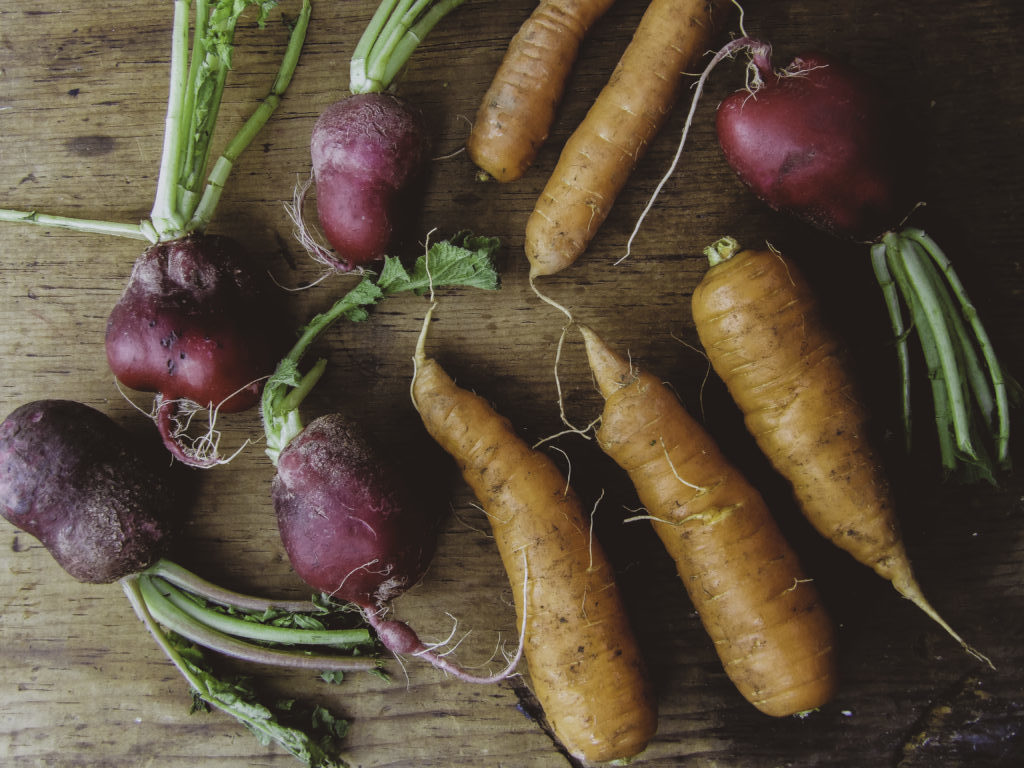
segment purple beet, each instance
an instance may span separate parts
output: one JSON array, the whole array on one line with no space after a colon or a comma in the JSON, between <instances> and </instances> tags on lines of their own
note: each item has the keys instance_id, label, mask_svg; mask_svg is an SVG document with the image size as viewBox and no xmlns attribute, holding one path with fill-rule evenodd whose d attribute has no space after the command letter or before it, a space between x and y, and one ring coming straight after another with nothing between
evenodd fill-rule
<instances>
[{"instance_id":1,"label":"purple beet","mask_svg":"<svg viewBox=\"0 0 1024 768\"><path fill-rule=\"evenodd\" d=\"M511 674L519 660L518 653L501 673L485 676L468 673L449 658L424 644L413 629L403 622L382 618L389 602L419 581L433 556L439 521L427 511L405 483L403 477L342 417L334 413L312 420L280 453L271 490L283 545L298 576L315 589L359 606L383 645L397 654L413 654L462 680L480 683L496 682Z\"/></svg>"},{"instance_id":2,"label":"purple beet","mask_svg":"<svg viewBox=\"0 0 1024 768\"><path fill-rule=\"evenodd\" d=\"M0 513L15 526L38 539L61 566L80 582L107 583L144 570L162 556L177 527L176 495L165 473L143 454L130 435L106 415L81 403L61 400L45 400L27 403L13 411L0 426Z\"/></svg>"},{"instance_id":3,"label":"purple beet","mask_svg":"<svg viewBox=\"0 0 1024 768\"><path fill-rule=\"evenodd\" d=\"M369 265L383 258L398 231L405 202L421 176L426 158L427 132L421 111L405 101L388 93L364 93L333 103L321 114L312 132L311 152L320 224L335 253L325 258L337 269L345 271Z\"/></svg>"},{"instance_id":4,"label":"purple beet","mask_svg":"<svg viewBox=\"0 0 1024 768\"><path fill-rule=\"evenodd\" d=\"M234 240L220 236L195 235L150 246L136 262L127 287L107 319L106 348L109 365L120 382L132 389L159 393L157 424L166 445L177 458L189 464L204 465L204 459L191 454L174 435L174 418L182 400L224 412L237 412L253 406L258 398L262 381L273 372L288 340L276 315L276 304L269 279L254 268Z\"/></svg>"},{"instance_id":5,"label":"purple beet","mask_svg":"<svg viewBox=\"0 0 1024 768\"><path fill-rule=\"evenodd\" d=\"M428 513L407 489L398 473L372 450L365 439L341 417L335 414L315 418L281 453L271 489L283 544L298 575L314 588L374 612L417 582L425 571L434 552L438 521Z\"/></svg>"},{"instance_id":6,"label":"purple beet","mask_svg":"<svg viewBox=\"0 0 1024 768\"><path fill-rule=\"evenodd\" d=\"M818 53L799 56L782 70L773 70L769 56L762 52L751 57L761 79L753 93L743 88L722 101L717 112L717 134L728 163L756 196L775 209L794 216L828 232L858 240L876 241L910 212L912 206L905 189L907 153L898 134L892 129L893 118L877 88L865 75L831 57Z\"/></svg>"}]
</instances>

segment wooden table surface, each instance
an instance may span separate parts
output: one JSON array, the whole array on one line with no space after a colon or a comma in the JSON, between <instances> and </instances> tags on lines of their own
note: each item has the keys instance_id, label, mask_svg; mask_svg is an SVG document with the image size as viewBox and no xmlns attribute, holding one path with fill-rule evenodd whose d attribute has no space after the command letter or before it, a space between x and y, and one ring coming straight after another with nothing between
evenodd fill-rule
<instances>
[{"instance_id":1,"label":"wooden table surface","mask_svg":"<svg viewBox=\"0 0 1024 768\"><path fill-rule=\"evenodd\" d=\"M711 121L716 101L743 82L739 63L723 66L712 79L683 159L625 263L616 264L637 215L675 150L686 108L678 104L588 252L574 267L544 282L547 292L676 389L763 492L820 588L839 627L842 685L834 701L808 718L768 719L742 700L727 680L667 558L646 526L622 524L622 510L638 505L628 484L591 441L566 436L555 443L571 459L573 484L588 506L604 491L595 526L615 561L657 689L661 726L636 766L1018 766L1024 749L1024 489L1019 470L996 486L954 486L886 440L903 529L920 579L941 614L996 662L994 673L976 662L886 584L808 531L784 485L752 448L730 403L698 353L688 303L705 267L700 248L726 232L753 246L769 241L804 265L858 361L881 435L895 430L893 363L884 313L863 248L836 242L767 211L738 184L715 145ZM749 1L747 30L773 40L780 62L808 47L828 50L879 76L914 117L925 164L918 182L928 229L950 250L1009 370L1024 376L1024 231L1020 209L1024 182L1024 59L1018 47L1024 12L1017 0ZM400 82L401 92L425 107L437 138L424 210L407 212L421 236L466 228L502 237L500 293L454 291L442 295L429 346L461 383L485 395L532 441L560 430L553 362L563 318L531 294L522 247L525 220L565 140L605 81L645 7L643 0L619 0L586 41L550 139L525 179L506 185L480 182L462 148L479 101L513 33L532 8L531 0L471 0L430 34ZM117 586L79 585L63 572L35 540L0 521L0 763L6 766L290 766L296 761L275 746L262 746L230 717L190 713L187 685L152 642ZM147 217L155 187L165 102L171 3L0 0L0 206L130 222ZM432 640L446 637L457 619L462 663L485 664L497 643L514 637L511 593L483 516L449 463L426 437L407 396L412 352L427 303L406 297L390 300L364 325L335 327L317 347L331 367L303 414L342 410L385 442L447 518L436 558L424 581L395 603L395 612ZM0 413L40 397L80 399L150 438L149 395L119 392L103 358L103 326L141 247L132 241L10 224L0 228ZM319 702L352 721L344 755L358 766L573 766L531 711L527 677L475 688L412 662L390 665L392 681L354 674L336 688L309 674L250 669L265 694ZM309 171L308 138L318 112L346 93L348 60L374 3L319 1L296 78L280 109L233 171L212 230L239 237L287 287L314 281L321 273L293 239L283 204ZM225 447L256 438L231 464L190 476L197 490L175 558L203 575L247 592L295 598L307 595L281 550L268 491L272 468L262 453L256 412L222 418ZM223 113L234 127L270 83L284 35L279 26L261 33L244 24ZM569 336L558 371L570 420L587 423L600 409L578 337ZM285 322L295 327L353 284L353 277L334 277L288 296Z\"/></svg>"}]
</instances>

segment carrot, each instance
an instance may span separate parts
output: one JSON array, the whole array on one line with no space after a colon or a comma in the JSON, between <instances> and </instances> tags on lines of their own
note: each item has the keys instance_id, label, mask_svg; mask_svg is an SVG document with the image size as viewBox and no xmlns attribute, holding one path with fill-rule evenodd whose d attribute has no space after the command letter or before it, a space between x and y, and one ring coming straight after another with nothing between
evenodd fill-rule
<instances>
[{"instance_id":1,"label":"carrot","mask_svg":"<svg viewBox=\"0 0 1024 768\"><path fill-rule=\"evenodd\" d=\"M781 717L821 707L836 692L837 674L834 628L812 581L807 578L759 492L725 459L712 437L688 414L671 390L650 373L636 370L627 360L609 348L593 330L580 325L592 370L605 402L596 438L601 448L628 473L660 539L675 562L680 577L729 676L743 696L765 714Z\"/></svg>"},{"instance_id":2,"label":"carrot","mask_svg":"<svg viewBox=\"0 0 1024 768\"><path fill-rule=\"evenodd\" d=\"M609 80L563 149L558 162L527 223L525 247L531 266L531 277L553 274L571 265L587 248L647 146L662 125L674 103L685 72L707 48L727 4L721 0L652 0Z\"/></svg>"},{"instance_id":3,"label":"carrot","mask_svg":"<svg viewBox=\"0 0 1024 768\"><path fill-rule=\"evenodd\" d=\"M896 590L920 608L973 655L990 664L986 658L966 644L929 603L915 577L899 531L887 474L869 436L868 414L859 393L845 347L824 322L812 288L793 263L774 250L742 250L733 238L724 238L705 250L712 265L692 296L692 311L697 332L711 363L743 413L747 427L775 468L792 484L794 494L806 517L821 534L893 584Z\"/></svg>"},{"instance_id":4,"label":"carrot","mask_svg":"<svg viewBox=\"0 0 1024 768\"><path fill-rule=\"evenodd\" d=\"M566 81L577 58L582 41L592 25L608 10L615 0L542 0L513 38L478 110L467 145L469 156L475 164L499 182L513 181L522 177L533 161L540 147L546 139L565 89Z\"/></svg>"},{"instance_id":5,"label":"carrot","mask_svg":"<svg viewBox=\"0 0 1024 768\"><path fill-rule=\"evenodd\" d=\"M534 690L557 737L571 754L588 762L627 758L640 752L656 731L657 717L653 693L610 566L598 543L592 539L581 503L552 459L526 445L511 425L482 398L457 386L436 361L425 356L422 336L416 352L412 397L429 434L453 457L489 518L498 548L512 585L527 583L525 589L514 589L517 620L525 638L524 653Z\"/></svg>"}]
</instances>

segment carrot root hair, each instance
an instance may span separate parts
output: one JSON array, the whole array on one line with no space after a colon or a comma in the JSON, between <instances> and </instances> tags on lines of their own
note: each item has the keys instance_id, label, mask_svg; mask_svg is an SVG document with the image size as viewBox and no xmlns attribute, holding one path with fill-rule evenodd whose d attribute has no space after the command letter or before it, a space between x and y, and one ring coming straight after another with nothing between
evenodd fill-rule
<instances>
[{"instance_id":1,"label":"carrot root hair","mask_svg":"<svg viewBox=\"0 0 1024 768\"><path fill-rule=\"evenodd\" d=\"M647 216L653 208L664 187L675 173L685 147L705 85L712 72L723 60L734 57L744 51L750 52L751 60L747 67L748 77L747 88L753 95L759 87L761 80L761 73L766 65L770 69L771 45L749 37L743 32L743 36L732 40L717 51L700 75L694 86L694 91L676 151L666 171L658 182L647 203L639 216L627 241L625 252L614 264L620 264L631 256L633 244Z\"/></svg>"},{"instance_id":2,"label":"carrot root hair","mask_svg":"<svg viewBox=\"0 0 1024 768\"><path fill-rule=\"evenodd\" d=\"M906 598L949 634L970 656L987 665L990 669L995 670L995 666L988 656L979 651L963 639L961 635L948 624L926 598L916 580L912 577L895 577L892 582L899 594Z\"/></svg>"}]
</instances>

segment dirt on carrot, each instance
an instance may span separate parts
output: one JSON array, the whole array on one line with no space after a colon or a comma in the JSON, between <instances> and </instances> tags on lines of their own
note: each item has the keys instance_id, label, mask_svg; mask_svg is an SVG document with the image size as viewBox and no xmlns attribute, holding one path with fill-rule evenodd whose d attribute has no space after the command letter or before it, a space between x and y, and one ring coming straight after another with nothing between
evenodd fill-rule
<instances>
[{"instance_id":1,"label":"dirt on carrot","mask_svg":"<svg viewBox=\"0 0 1024 768\"><path fill-rule=\"evenodd\" d=\"M746 425L771 463L791 484L805 516L822 535L879 574L953 636L972 655L991 663L962 639L930 605L914 575L899 529L887 474L870 438L869 416L858 389L849 356L840 339L823 320L813 289L794 263L775 250L741 250L735 240L726 237L706 250L712 265L692 296L692 310L697 332L712 365L745 416Z\"/></svg>"},{"instance_id":2,"label":"dirt on carrot","mask_svg":"<svg viewBox=\"0 0 1024 768\"><path fill-rule=\"evenodd\" d=\"M806 575L759 492L726 459L711 436L691 417L671 390L651 373L637 370L587 326L580 326L592 370L605 403L596 437L600 447L628 473L657 535L676 564L677 570L729 677L743 696L765 714L781 717L820 707L834 695L837 685L837 654L834 628L812 580Z\"/></svg>"},{"instance_id":3,"label":"dirt on carrot","mask_svg":"<svg viewBox=\"0 0 1024 768\"><path fill-rule=\"evenodd\" d=\"M663 124L676 99L687 70L706 52L730 4L721 0L652 0L630 43L588 113L568 141L551 176L527 222L525 248L531 267L531 277L554 274L570 266L586 249L607 216L642 154Z\"/></svg>"},{"instance_id":4,"label":"dirt on carrot","mask_svg":"<svg viewBox=\"0 0 1024 768\"><path fill-rule=\"evenodd\" d=\"M525 656L533 689L557 737L574 757L593 762L626 759L642 751L657 728L656 702L610 565L590 530L588 517L562 473L549 457L526 444L511 424L483 398L458 386L434 359L426 358L420 339L411 394L428 432L454 459L487 515L515 596L516 617L525 637Z\"/></svg>"},{"instance_id":5,"label":"dirt on carrot","mask_svg":"<svg viewBox=\"0 0 1024 768\"><path fill-rule=\"evenodd\" d=\"M500 183L520 179L532 163L548 135L582 42L592 25L608 10L615 0L542 0L513 37L478 110L467 145L468 154L476 165Z\"/></svg>"}]
</instances>

